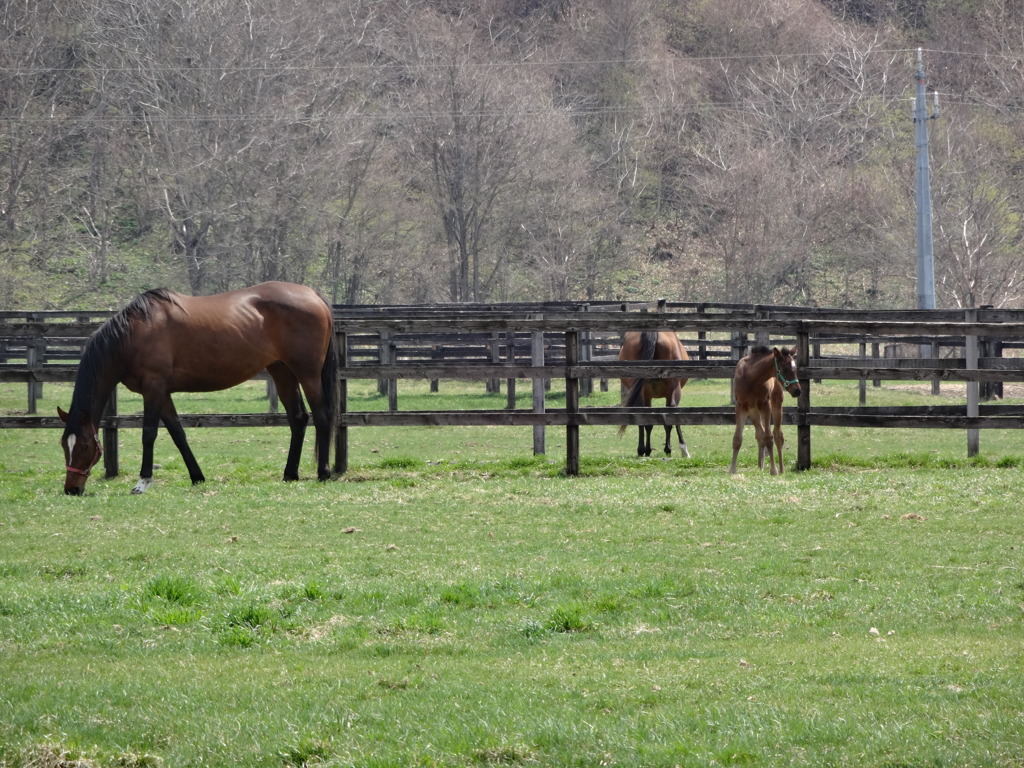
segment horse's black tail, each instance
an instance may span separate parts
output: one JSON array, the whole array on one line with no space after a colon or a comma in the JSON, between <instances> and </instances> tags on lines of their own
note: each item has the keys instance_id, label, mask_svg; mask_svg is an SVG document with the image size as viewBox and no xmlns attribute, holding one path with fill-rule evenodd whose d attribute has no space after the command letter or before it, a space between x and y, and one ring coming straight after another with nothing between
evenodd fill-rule
<instances>
[{"instance_id":1,"label":"horse's black tail","mask_svg":"<svg viewBox=\"0 0 1024 768\"><path fill-rule=\"evenodd\" d=\"M641 334L640 345L640 351L638 360L649 361L654 359L657 345L658 336L658 332L654 331L645 331ZM627 395L625 403L626 407L641 407L645 405L642 398L642 392L646 382L646 378L636 378Z\"/></svg>"},{"instance_id":2,"label":"horse's black tail","mask_svg":"<svg viewBox=\"0 0 1024 768\"><path fill-rule=\"evenodd\" d=\"M653 360L655 355L658 337L658 331L643 331L640 337L640 350L638 360ZM643 407L647 405L643 400L643 390L646 382L646 378L637 378L633 383L625 396L623 406L628 407ZM621 425L618 433L620 437L627 429L627 425Z\"/></svg>"},{"instance_id":3,"label":"horse's black tail","mask_svg":"<svg viewBox=\"0 0 1024 768\"><path fill-rule=\"evenodd\" d=\"M339 364L338 342L332 324L329 344L321 372L321 390L328 417L329 433L333 442L338 426L340 405Z\"/></svg>"}]
</instances>

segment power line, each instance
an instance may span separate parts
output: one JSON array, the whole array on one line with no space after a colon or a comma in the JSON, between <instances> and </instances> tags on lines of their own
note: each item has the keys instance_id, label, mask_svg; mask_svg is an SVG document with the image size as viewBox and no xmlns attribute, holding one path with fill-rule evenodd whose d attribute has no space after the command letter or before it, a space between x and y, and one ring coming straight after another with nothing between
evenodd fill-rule
<instances>
[{"instance_id":1,"label":"power line","mask_svg":"<svg viewBox=\"0 0 1024 768\"><path fill-rule=\"evenodd\" d=\"M451 114L442 110L328 111L314 115L304 113L223 113L203 112L187 114L169 114L160 109L151 111L123 114L11 115L0 115L0 124L44 124L67 123L91 124L170 123L236 123L314 125L331 120L346 120L383 123L436 119ZM581 106L511 110L465 111L459 113L461 117L498 119L517 116L526 118L559 115L572 119L665 114L669 113L706 114L710 112L733 113L750 113L759 116L775 111L799 115L802 107L809 113L829 112L847 114L861 103L856 99L808 99L765 100L668 102L654 105L585 107ZM955 99L940 93L946 106L988 109L998 106L1005 114L1018 115L1024 112L1024 103L996 104L991 101ZM885 105L881 110L902 108L903 103L912 99L912 94L901 92L886 94L867 94L863 103L874 106L880 97Z\"/></svg>"},{"instance_id":2,"label":"power line","mask_svg":"<svg viewBox=\"0 0 1024 768\"><path fill-rule=\"evenodd\" d=\"M285 65L171 66L111 66L98 64L94 67L54 67L30 66L0 67L0 73L13 76L34 76L78 72L91 69L105 73L145 72L158 74L165 73L269 73L330 72L342 70L430 70L451 67L450 61L379 62ZM850 51L850 47L839 46L833 50L786 53L760 53L707 56L684 56L676 58L591 59L549 60L532 59L517 61L467 61L465 65L477 68L503 68L514 69L524 67L539 69L554 67L581 67L622 65L626 66L660 64L681 65L696 63L716 63L740 61L777 61L814 58L835 59ZM1021 61L1024 55L939 49L922 49L925 53L950 57L1002 59L1011 62ZM915 55L918 48L880 48L857 52L860 57L874 56Z\"/></svg>"}]
</instances>

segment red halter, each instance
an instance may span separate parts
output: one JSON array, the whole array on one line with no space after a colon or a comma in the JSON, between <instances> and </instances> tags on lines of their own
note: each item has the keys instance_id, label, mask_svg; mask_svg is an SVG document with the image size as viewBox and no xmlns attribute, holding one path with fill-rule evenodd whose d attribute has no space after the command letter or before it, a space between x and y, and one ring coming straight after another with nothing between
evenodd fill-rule
<instances>
[{"instance_id":1,"label":"red halter","mask_svg":"<svg viewBox=\"0 0 1024 768\"><path fill-rule=\"evenodd\" d=\"M93 438L97 448L96 454L91 464L85 469L80 469L67 465L66 470L72 473L81 475L85 477L89 477L91 471L99 461L102 455L103 451L102 445L98 438L98 430L94 429Z\"/></svg>"}]
</instances>

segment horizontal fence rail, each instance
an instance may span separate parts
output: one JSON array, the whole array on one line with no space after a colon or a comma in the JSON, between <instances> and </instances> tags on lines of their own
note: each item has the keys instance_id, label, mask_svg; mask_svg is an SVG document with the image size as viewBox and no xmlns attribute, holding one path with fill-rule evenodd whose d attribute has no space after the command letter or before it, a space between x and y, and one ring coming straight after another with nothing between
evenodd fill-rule
<instances>
[{"instance_id":1,"label":"horizontal fence rail","mask_svg":"<svg viewBox=\"0 0 1024 768\"><path fill-rule=\"evenodd\" d=\"M579 471L579 427L654 424L733 425L733 408L602 408L581 406L579 396L591 392L595 382L642 376L648 378L731 379L737 361L754 342L797 347L802 389L795 406L784 410L784 423L797 426L797 469L810 467L812 426L967 429L969 455L976 453L979 428L1024 428L1024 406L981 404L982 397L996 393L1004 382L1024 382L1024 311L987 309L868 312L788 307L662 303L588 303L334 307L335 329L343 351L339 374L343 392L335 470L348 470L348 428L368 426L485 425L533 426L535 451L543 453L543 429L563 426L567 431L566 471L573 475ZM32 415L43 383L73 381L83 346L110 312L0 312L0 382L26 384L29 415L0 416L0 428L63 428L57 417ZM483 381L491 392L507 385L509 407L501 410L405 411L398 408L397 382L410 379ZM967 405L873 408L863 404L865 384L883 380L932 382L934 392L941 382L967 382ZM670 330L677 333L692 356L689 361L620 362L616 359L621 334L630 330ZM848 408L810 407L812 383L829 379L861 381L862 406ZM285 415L273 412L260 414L180 414L184 427L285 426ZM388 411L349 411L345 393L348 380L373 379L389 400ZM141 427L141 415L117 414L116 399L103 422L107 475L117 474L117 429ZM552 408L544 401L543 390L552 379L563 379L566 387L565 408ZM514 389L521 380L533 382L533 408L515 408Z\"/></svg>"}]
</instances>

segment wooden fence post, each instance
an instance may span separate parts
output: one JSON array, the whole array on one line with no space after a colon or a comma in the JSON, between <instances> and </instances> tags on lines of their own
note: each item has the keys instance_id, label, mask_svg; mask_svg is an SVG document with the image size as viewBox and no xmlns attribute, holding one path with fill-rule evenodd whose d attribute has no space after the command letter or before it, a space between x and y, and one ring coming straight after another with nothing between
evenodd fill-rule
<instances>
[{"instance_id":1,"label":"wooden fence post","mask_svg":"<svg viewBox=\"0 0 1024 768\"><path fill-rule=\"evenodd\" d=\"M991 340L991 357L1001 358L1003 355L1003 341L998 339ZM1004 382L1000 381L992 383L992 395L994 399L1002 399L1004 395Z\"/></svg>"},{"instance_id":2,"label":"wooden fence post","mask_svg":"<svg viewBox=\"0 0 1024 768\"><path fill-rule=\"evenodd\" d=\"M754 341L755 345L770 347L771 345L770 333L762 328L758 328L754 334ZM770 317L770 311L758 310L755 313L755 317L759 320L768 320Z\"/></svg>"},{"instance_id":3,"label":"wooden fence post","mask_svg":"<svg viewBox=\"0 0 1024 768\"><path fill-rule=\"evenodd\" d=\"M444 353L442 345L436 344L432 346L431 353L431 360L436 363L444 360ZM430 380L430 392L435 393L439 392L439 380L435 378Z\"/></svg>"},{"instance_id":4,"label":"wooden fence post","mask_svg":"<svg viewBox=\"0 0 1024 768\"><path fill-rule=\"evenodd\" d=\"M515 378L508 378L506 381L506 406L507 410L515 410L516 406L517 382ZM515 366L516 359L515 332L510 330L506 334L507 343L506 352L506 357L508 364Z\"/></svg>"},{"instance_id":5,"label":"wooden fence post","mask_svg":"<svg viewBox=\"0 0 1024 768\"><path fill-rule=\"evenodd\" d=\"M531 340L531 366L536 367L543 367L545 354L544 349L544 331L534 331ZM534 377L532 381L533 413L545 413L545 387L546 379ZM545 455L545 428L543 424L534 424L533 429L533 455Z\"/></svg>"},{"instance_id":6,"label":"wooden fence post","mask_svg":"<svg viewBox=\"0 0 1024 768\"><path fill-rule=\"evenodd\" d=\"M26 360L29 373L33 375L37 374L42 362L39 347L36 340L32 339L27 341L26 352ZM33 415L37 414L37 401L39 394L39 388L36 386L37 382L35 378L31 378L28 383L27 388L27 413Z\"/></svg>"},{"instance_id":7,"label":"wooden fence post","mask_svg":"<svg viewBox=\"0 0 1024 768\"><path fill-rule=\"evenodd\" d=\"M30 358L40 369L46 363L47 340L44 334L43 336L33 339L29 343L29 355L34 353L34 357ZM40 380L29 381L30 414L35 414L37 411L37 401L43 398L43 382ZM42 317L36 314L31 314L30 317L34 320L42 320Z\"/></svg>"},{"instance_id":8,"label":"wooden fence post","mask_svg":"<svg viewBox=\"0 0 1024 768\"><path fill-rule=\"evenodd\" d=\"M389 365L394 363L396 357L395 352L396 348L392 339L392 335L390 331L382 331L379 335L379 345L378 358L381 365ZM393 396L392 393L395 383L393 379L380 378L378 381L378 394L387 396L390 404Z\"/></svg>"},{"instance_id":9,"label":"wooden fence post","mask_svg":"<svg viewBox=\"0 0 1024 768\"><path fill-rule=\"evenodd\" d=\"M592 361L592 349L593 339L590 331L583 331L580 336L579 349L579 358L582 363L588 363ZM594 389L594 383L593 378L589 376L579 380L580 395L586 397L593 395ZM584 304L577 309L582 312L590 312L590 304Z\"/></svg>"},{"instance_id":10,"label":"wooden fence post","mask_svg":"<svg viewBox=\"0 0 1024 768\"><path fill-rule=\"evenodd\" d=\"M798 454L797 459L797 471L809 470L811 466L811 428L809 422L810 398L810 380L803 377L803 368L808 364L810 348L809 333L801 327L796 334L797 346L797 362L799 373L800 392L797 405L798 414L797 425L798 434L797 439Z\"/></svg>"},{"instance_id":11,"label":"wooden fence post","mask_svg":"<svg viewBox=\"0 0 1024 768\"><path fill-rule=\"evenodd\" d=\"M398 409L398 386L397 379L388 377L387 383L388 410L395 413ZM392 365L396 363L397 359L397 344L391 338L389 333L389 340L387 346L387 362Z\"/></svg>"},{"instance_id":12,"label":"wooden fence post","mask_svg":"<svg viewBox=\"0 0 1024 768\"><path fill-rule=\"evenodd\" d=\"M984 336L979 338L979 358L997 358L1002 356L1002 345L1000 340L991 336ZM1003 397L1003 389L1002 382L994 381L985 381L980 384L980 401L987 402ZM981 305L978 309L983 311L993 309L993 305ZM981 316L979 311L979 321Z\"/></svg>"},{"instance_id":13,"label":"wooden fence post","mask_svg":"<svg viewBox=\"0 0 1024 768\"><path fill-rule=\"evenodd\" d=\"M489 347L490 357L490 362L494 365L498 365L501 360L501 340L499 332L493 330L490 335ZM487 379L485 390L487 394L498 394L501 390L501 379L496 377Z\"/></svg>"},{"instance_id":14,"label":"wooden fence post","mask_svg":"<svg viewBox=\"0 0 1024 768\"><path fill-rule=\"evenodd\" d=\"M968 418L977 418L979 414L979 381L974 380L966 382L967 398L966 411ZM979 359L978 348L978 336L974 333L969 333L965 340L966 370L978 370ZM971 458L978 455L980 449L979 430L975 428L967 428L967 457ZM965 310L965 323L976 323L978 319L978 310L973 308Z\"/></svg>"},{"instance_id":15,"label":"wooden fence post","mask_svg":"<svg viewBox=\"0 0 1024 768\"><path fill-rule=\"evenodd\" d=\"M573 369L579 365L580 358L579 351L579 331L570 330L565 332L566 378L565 382L566 390L566 411L569 422L566 429L566 475L575 476L579 475L580 464L579 423L574 423L579 411L579 397L580 381Z\"/></svg>"},{"instance_id":16,"label":"wooden fence post","mask_svg":"<svg viewBox=\"0 0 1024 768\"><path fill-rule=\"evenodd\" d=\"M280 404L278 392L276 388L276 384L273 378L269 374L266 383L266 393L268 400L268 408L270 413L278 413Z\"/></svg>"},{"instance_id":17,"label":"wooden fence post","mask_svg":"<svg viewBox=\"0 0 1024 768\"><path fill-rule=\"evenodd\" d=\"M703 362L707 360L707 348L706 344L700 343L707 339L707 332L702 330L697 333L698 342L697 353L697 359ZM705 304L701 303L697 305L695 312L698 318L703 319L706 313L705 308Z\"/></svg>"},{"instance_id":18,"label":"wooden fence post","mask_svg":"<svg viewBox=\"0 0 1024 768\"><path fill-rule=\"evenodd\" d=\"M859 396L858 401L860 406L866 406L866 379L862 378L858 382L858 392ZM859 347L859 355L860 359L866 362L867 344L866 342L860 342Z\"/></svg>"}]
</instances>

